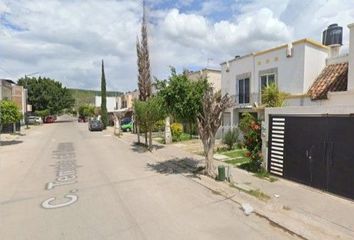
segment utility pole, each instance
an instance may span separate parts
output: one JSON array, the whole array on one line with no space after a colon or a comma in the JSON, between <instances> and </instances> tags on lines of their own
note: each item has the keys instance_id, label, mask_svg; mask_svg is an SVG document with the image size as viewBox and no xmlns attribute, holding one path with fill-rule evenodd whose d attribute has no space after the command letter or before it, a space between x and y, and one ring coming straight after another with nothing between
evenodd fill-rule
<instances>
[{"instance_id":1,"label":"utility pole","mask_svg":"<svg viewBox=\"0 0 354 240\"><path fill-rule=\"evenodd\" d=\"M25 119L26 129L30 128L28 126L28 84L27 80L28 81L27 77L30 76L32 76L37 74L40 72L32 72L34 73L26 74L25 75L25 82L24 87L26 90L26 98L25 115Z\"/></svg>"}]
</instances>

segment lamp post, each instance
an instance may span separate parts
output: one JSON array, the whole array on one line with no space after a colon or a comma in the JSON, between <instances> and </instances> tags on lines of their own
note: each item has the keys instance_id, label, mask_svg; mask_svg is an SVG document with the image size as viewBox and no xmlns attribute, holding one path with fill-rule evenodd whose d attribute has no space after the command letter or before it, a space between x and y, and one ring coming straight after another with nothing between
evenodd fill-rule
<instances>
[{"instance_id":1,"label":"lamp post","mask_svg":"<svg viewBox=\"0 0 354 240\"><path fill-rule=\"evenodd\" d=\"M25 75L25 83L24 85L26 86L24 86L26 90L26 99L25 114L25 119L26 129L28 129L28 91L29 93L28 89L27 78L28 76L32 76L37 74L40 72L32 72L34 73L26 74Z\"/></svg>"}]
</instances>

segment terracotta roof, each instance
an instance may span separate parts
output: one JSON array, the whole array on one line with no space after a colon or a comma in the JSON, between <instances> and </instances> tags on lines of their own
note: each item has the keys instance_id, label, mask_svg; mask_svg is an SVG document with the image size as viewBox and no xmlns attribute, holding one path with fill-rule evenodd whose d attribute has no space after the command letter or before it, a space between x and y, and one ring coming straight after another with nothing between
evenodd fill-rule
<instances>
[{"instance_id":1,"label":"terracotta roof","mask_svg":"<svg viewBox=\"0 0 354 240\"><path fill-rule=\"evenodd\" d=\"M321 73L314 82L310 88L308 92L312 100L326 99L329 91L333 92L338 91L347 91L348 71L348 63L339 63L335 64L328 65L323 69Z\"/></svg>"}]
</instances>

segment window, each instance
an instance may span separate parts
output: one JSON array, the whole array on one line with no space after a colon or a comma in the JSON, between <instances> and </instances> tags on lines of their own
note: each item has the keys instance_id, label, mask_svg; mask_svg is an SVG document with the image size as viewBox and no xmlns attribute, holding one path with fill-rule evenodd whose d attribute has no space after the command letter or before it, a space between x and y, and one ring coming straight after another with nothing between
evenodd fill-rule
<instances>
[{"instance_id":1,"label":"window","mask_svg":"<svg viewBox=\"0 0 354 240\"><path fill-rule=\"evenodd\" d=\"M261 78L261 89L262 89L267 86L273 83L275 83L275 74L265 74L267 75L262 75Z\"/></svg>"},{"instance_id":2,"label":"window","mask_svg":"<svg viewBox=\"0 0 354 240\"><path fill-rule=\"evenodd\" d=\"M250 101L250 79L248 78L244 78L246 79L242 79L238 80L238 101L240 104L249 103Z\"/></svg>"}]
</instances>

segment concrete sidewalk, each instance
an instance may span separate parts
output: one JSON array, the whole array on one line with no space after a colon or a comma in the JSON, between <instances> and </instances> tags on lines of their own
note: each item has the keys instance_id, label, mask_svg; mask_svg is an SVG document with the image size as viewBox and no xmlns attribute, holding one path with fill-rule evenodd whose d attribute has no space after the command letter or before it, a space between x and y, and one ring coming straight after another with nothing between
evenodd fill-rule
<instances>
[{"instance_id":1,"label":"concrete sidewalk","mask_svg":"<svg viewBox=\"0 0 354 240\"><path fill-rule=\"evenodd\" d=\"M231 172L231 184L224 182L218 182L204 176L199 176L193 180L208 188L241 205L243 203L250 203L259 217L266 218L270 223L305 239L354 239L354 202L350 200L345 199L299 184L282 179L272 182L259 178L243 170L230 166ZM170 165L179 165L179 167L193 169L203 164L204 158L198 155L192 154L172 145L163 145L156 143L156 150L152 153L157 161L161 162L165 162ZM130 134L123 134L122 139L133 143L136 139L136 135ZM261 193L263 197L262 199L255 197L256 193ZM222 162L215 161L215 165L228 165Z\"/></svg>"}]
</instances>

